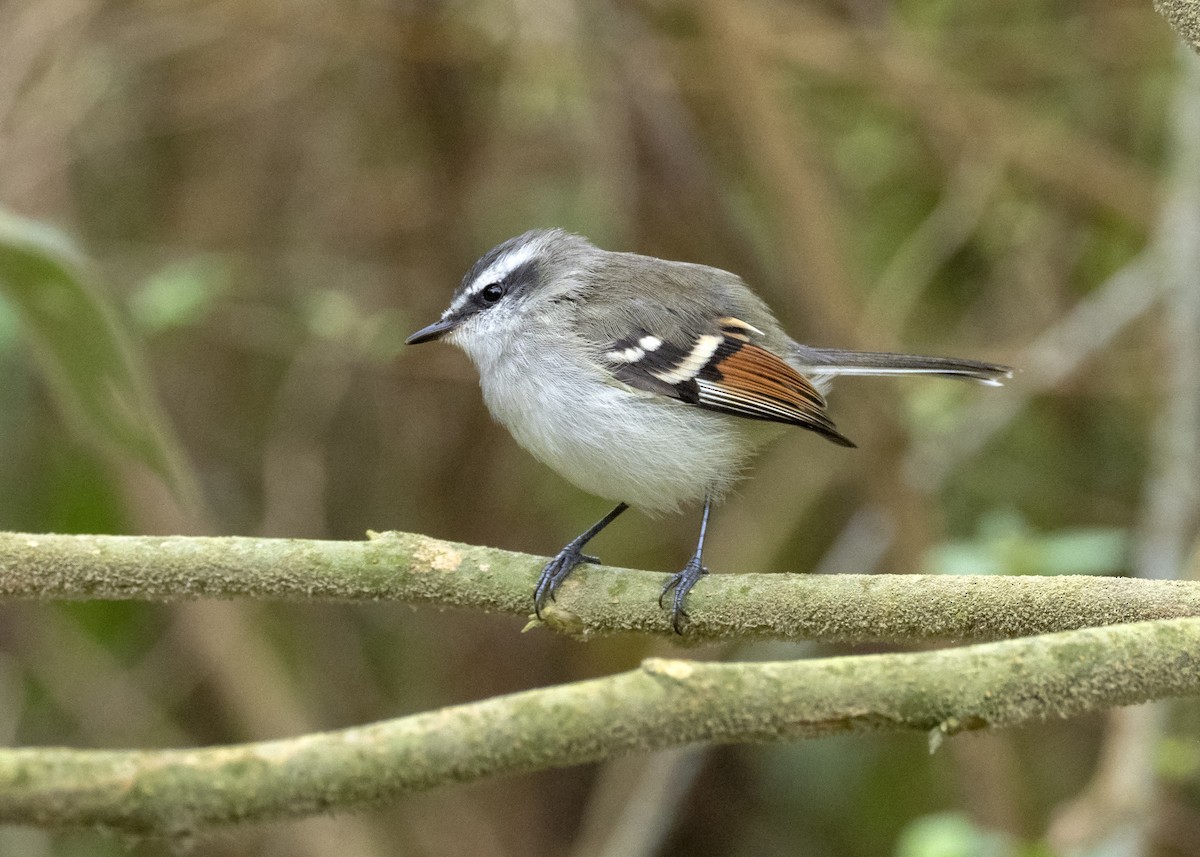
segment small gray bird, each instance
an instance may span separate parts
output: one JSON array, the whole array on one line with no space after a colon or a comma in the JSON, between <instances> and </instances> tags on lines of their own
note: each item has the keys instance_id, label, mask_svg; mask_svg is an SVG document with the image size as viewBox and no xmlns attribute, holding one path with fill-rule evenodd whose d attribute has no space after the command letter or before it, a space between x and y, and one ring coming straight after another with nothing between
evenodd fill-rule
<instances>
[{"instance_id":1,"label":"small gray bird","mask_svg":"<svg viewBox=\"0 0 1200 857\"><path fill-rule=\"evenodd\" d=\"M599 560L582 552L585 545L632 504L652 512L670 511L687 502L704 499L699 539L693 557L665 586L658 602L673 590L672 624L681 634L687 594L706 572L701 556L711 506L732 486L758 448L789 424L808 429L842 446L853 447L826 414L824 394L834 376L919 374L968 379L993 385L1012 375L1009 367L962 359L811 348L794 342L781 328L770 309L737 275L711 267L600 249L579 236L553 229L530 231L490 249L468 272L439 320L409 336L409 345L443 338L465 350L478 369L485 402L491 413L523 447L581 489L619 503L607 516L565 546L544 568L533 596L537 615L577 564Z\"/></svg>"}]
</instances>

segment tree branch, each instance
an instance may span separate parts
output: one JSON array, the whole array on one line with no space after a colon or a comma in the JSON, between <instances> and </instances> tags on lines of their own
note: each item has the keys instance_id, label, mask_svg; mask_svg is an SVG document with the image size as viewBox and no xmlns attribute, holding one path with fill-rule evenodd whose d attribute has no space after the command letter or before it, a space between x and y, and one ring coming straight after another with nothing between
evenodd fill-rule
<instances>
[{"instance_id":1,"label":"tree branch","mask_svg":"<svg viewBox=\"0 0 1200 857\"><path fill-rule=\"evenodd\" d=\"M173 600L205 597L292 600L392 601L470 608L529 616L533 584L545 559L489 548L468 546L405 533L387 533L362 542L245 538L79 536L0 533L0 599L112 599ZM988 640L1153 619L1200 615L1200 583L1075 576L1059 577L742 574L710 576L690 595L687 640L750 639L810 639L830 642ZM589 566L577 569L546 616L548 626L575 636L641 632L674 636L666 613L656 605L665 574Z\"/></svg>"},{"instance_id":2,"label":"tree branch","mask_svg":"<svg viewBox=\"0 0 1200 857\"><path fill-rule=\"evenodd\" d=\"M1158 12L1166 18L1184 40L1189 43L1193 50L1200 53L1200 0L1155 0L1154 5Z\"/></svg>"},{"instance_id":3,"label":"tree branch","mask_svg":"<svg viewBox=\"0 0 1200 857\"><path fill-rule=\"evenodd\" d=\"M636 670L609 677L519 693L366 726L285 740L196 750L140 751L91 751L27 749L0 751L0 821L48 826L85 826L137 833L188 835L214 825L282 818L359 806L446 784L571 765L698 742L783 741L847 732L914 730L929 733L934 744L959 731L1012 725L1200 691L1200 619L1192 618L1091 629L942 651L768 663L730 664L651 659Z\"/></svg>"}]
</instances>

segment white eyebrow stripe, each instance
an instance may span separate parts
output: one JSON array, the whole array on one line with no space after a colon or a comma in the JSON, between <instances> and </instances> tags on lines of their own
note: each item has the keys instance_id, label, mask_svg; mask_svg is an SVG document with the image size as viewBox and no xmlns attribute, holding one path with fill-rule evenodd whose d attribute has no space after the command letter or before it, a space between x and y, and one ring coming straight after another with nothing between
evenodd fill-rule
<instances>
[{"instance_id":1,"label":"white eyebrow stripe","mask_svg":"<svg viewBox=\"0 0 1200 857\"><path fill-rule=\"evenodd\" d=\"M503 255L477 276L470 286L454 299L443 315L445 319L461 308L472 298L488 285L501 281L522 265L534 258L540 249L540 243L528 243Z\"/></svg>"},{"instance_id":2,"label":"white eyebrow stripe","mask_svg":"<svg viewBox=\"0 0 1200 857\"><path fill-rule=\"evenodd\" d=\"M693 379L709 361L723 340L723 337L715 335L701 335L697 340L692 350L677 367L670 371L661 373L657 372L652 373L660 380L669 384L678 384Z\"/></svg>"}]
</instances>

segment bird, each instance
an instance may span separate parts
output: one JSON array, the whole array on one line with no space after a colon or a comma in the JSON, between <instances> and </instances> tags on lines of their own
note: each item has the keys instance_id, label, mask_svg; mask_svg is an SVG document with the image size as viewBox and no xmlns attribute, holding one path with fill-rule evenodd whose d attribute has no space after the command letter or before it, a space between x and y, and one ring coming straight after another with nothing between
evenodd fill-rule
<instances>
[{"instance_id":1,"label":"bird","mask_svg":"<svg viewBox=\"0 0 1200 857\"><path fill-rule=\"evenodd\" d=\"M462 349L477 367L485 406L523 448L582 490L616 503L609 513L563 547L543 568L532 596L537 617L579 564L600 562L583 548L631 505L652 514L676 511L681 505L703 501L699 537L691 560L665 584L658 603L671 594L671 625L682 635L688 594L708 571L702 559L711 509L741 477L756 452L790 425L805 429L843 447L855 447L828 416L825 396L833 379L844 376L919 375L965 379L995 386L1013 374L1010 367L976 360L810 347L789 338L766 303L737 275L715 267L601 249L582 236L551 228L531 230L489 249L466 273L440 318L406 338L409 346L441 339Z\"/></svg>"}]
</instances>

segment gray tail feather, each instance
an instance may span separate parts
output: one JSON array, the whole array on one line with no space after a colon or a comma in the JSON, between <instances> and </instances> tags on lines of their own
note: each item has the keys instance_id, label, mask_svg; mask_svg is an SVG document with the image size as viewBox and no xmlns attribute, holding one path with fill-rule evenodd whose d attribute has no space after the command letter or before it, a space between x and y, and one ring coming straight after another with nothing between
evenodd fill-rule
<instances>
[{"instance_id":1,"label":"gray tail feather","mask_svg":"<svg viewBox=\"0 0 1200 857\"><path fill-rule=\"evenodd\" d=\"M1012 367L965 359L873 352L862 352L797 346L795 358L814 374L839 375L899 375L916 374L966 379L997 386L1013 375Z\"/></svg>"}]
</instances>

